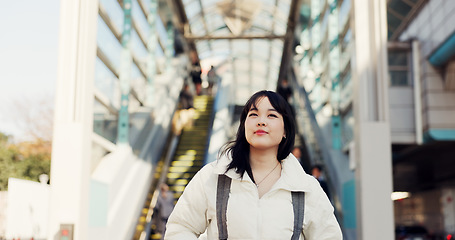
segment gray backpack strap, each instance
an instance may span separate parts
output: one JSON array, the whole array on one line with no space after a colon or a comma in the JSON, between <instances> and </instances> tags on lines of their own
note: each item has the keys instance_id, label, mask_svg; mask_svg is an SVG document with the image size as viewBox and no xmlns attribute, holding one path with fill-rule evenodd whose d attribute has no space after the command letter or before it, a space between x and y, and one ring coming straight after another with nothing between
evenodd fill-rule
<instances>
[{"instance_id":1,"label":"gray backpack strap","mask_svg":"<svg viewBox=\"0 0 455 240\"><path fill-rule=\"evenodd\" d=\"M226 221L227 223L226 218L227 207L230 189L231 182L231 178L230 178L223 174L218 175L217 191L216 202L216 209L217 223L219 235L219 240L224 240L228 238L228 235Z\"/></svg>"},{"instance_id":2,"label":"gray backpack strap","mask_svg":"<svg viewBox=\"0 0 455 240\"><path fill-rule=\"evenodd\" d=\"M294 215L294 221L293 234L291 238L291 240L298 240L303 229L304 215L305 194L305 192L291 192L292 196L293 209Z\"/></svg>"}]
</instances>

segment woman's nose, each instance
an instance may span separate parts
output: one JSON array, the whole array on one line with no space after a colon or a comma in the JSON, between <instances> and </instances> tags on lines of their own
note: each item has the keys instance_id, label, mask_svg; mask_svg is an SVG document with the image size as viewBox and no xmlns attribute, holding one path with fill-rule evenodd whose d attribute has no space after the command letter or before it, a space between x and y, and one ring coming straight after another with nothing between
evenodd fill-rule
<instances>
[{"instance_id":1,"label":"woman's nose","mask_svg":"<svg viewBox=\"0 0 455 240\"><path fill-rule=\"evenodd\" d=\"M258 121L257 125L260 126L265 126L265 122L263 121Z\"/></svg>"}]
</instances>

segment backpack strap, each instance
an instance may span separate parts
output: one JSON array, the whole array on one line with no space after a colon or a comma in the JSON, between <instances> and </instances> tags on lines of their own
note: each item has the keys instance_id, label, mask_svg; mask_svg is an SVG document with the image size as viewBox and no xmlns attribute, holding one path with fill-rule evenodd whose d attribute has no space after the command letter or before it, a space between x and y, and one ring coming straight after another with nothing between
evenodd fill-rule
<instances>
[{"instance_id":1,"label":"backpack strap","mask_svg":"<svg viewBox=\"0 0 455 240\"><path fill-rule=\"evenodd\" d=\"M295 191L291 192L292 196L293 209L294 215L294 221L293 234L291 238L291 240L298 240L303 229L304 215L305 196L305 192L293 192Z\"/></svg>"},{"instance_id":2,"label":"backpack strap","mask_svg":"<svg viewBox=\"0 0 455 240\"><path fill-rule=\"evenodd\" d=\"M218 177L217 189L216 204L216 209L217 223L219 235L219 240L224 240L228 239L227 224L227 219L226 215L231 183L232 179L221 173ZM294 215L294 221L293 234L290 240L298 240L303 229L304 215L305 192L291 192L292 196L293 209Z\"/></svg>"},{"instance_id":3,"label":"backpack strap","mask_svg":"<svg viewBox=\"0 0 455 240\"><path fill-rule=\"evenodd\" d=\"M224 240L228 238L227 226L226 222L226 217L227 207L230 190L231 181L232 179L223 174L218 175L217 191L216 202L216 209L217 223L219 234L219 238L220 240Z\"/></svg>"}]
</instances>

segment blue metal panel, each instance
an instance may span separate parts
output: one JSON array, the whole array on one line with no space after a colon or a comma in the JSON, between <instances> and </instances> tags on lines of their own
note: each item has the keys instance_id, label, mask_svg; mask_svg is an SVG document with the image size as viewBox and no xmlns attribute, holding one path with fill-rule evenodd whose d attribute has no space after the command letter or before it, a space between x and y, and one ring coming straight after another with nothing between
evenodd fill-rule
<instances>
[{"instance_id":1,"label":"blue metal panel","mask_svg":"<svg viewBox=\"0 0 455 240\"><path fill-rule=\"evenodd\" d=\"M341 131L341 119L340 115L334 115L331 117L332 123L332 148L337 150L341 150L342 146Z\"/></svg>"},{"instance_id":2,"label":"blue metal panel","mask_svg":"<svg viewBox=\"0 0 455 240\"><path fill-rule=\"evenodd\" d=\"M455 141L455 129L429 129L428 131L424 133L424 142L439 141Z\"/></svg>"},{"instance_id":3,"label":"blue metal panel","mask_svg":"<svg viewBox=\"0 0 455 240\"><path fill-rule=\"evenodd\" d=\"M433 52L429 58L429 62L433 65L439 67L445 65L454 55L455 57L455 33L454 33L443 43L442 43L440 47Z\"/></svg>"},{"instance_id":4,"label":"blue metal panel","mask_svg":"<svg viewBox=\"0 0 455 240\"><path fill-rule=\"evenodd\" d=\"M343 227L347 229L355 229L357 225L355 224L357 223L356 216L357 218L356 209L356 190L355 181L354 179L344 183L342 188L343 190L342 198L343 220Z\"/></svg>"}]
</instances>

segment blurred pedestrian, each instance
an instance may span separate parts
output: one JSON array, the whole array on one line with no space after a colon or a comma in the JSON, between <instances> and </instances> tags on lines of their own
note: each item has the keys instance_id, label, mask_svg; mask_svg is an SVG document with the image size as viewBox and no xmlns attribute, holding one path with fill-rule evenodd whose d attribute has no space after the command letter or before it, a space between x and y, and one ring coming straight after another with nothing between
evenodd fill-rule
<instances>
[{"instance_id":1,"label":"blurred pedestrian","mask_svg":"<svg viewBox=\"0 0 455 240\"><path fill-rule=\"evenodd\" d=\"M290 105L292 94L293 96L293 91L291 87L288 82L288 80L284 78L279 83L279 85L277 89L277 93L280 94Z\"/></svg>"},{"instance_id":2,"label":"blurred pedestrian","mask_svg":"<svg viewBox=\"0 0 455 240\"><path fill-rule=\"evenodd\" d=\"M210 69L207 74L208 86L208 95L213 95L213 89L214 85L218 83L219 77L216 72L216 70L214 66L212 65Z\"/></svg>"},{"instance_id":3,"label":"blurred pedestrian","mask_svg":"<svg viewBox=\"0 0 455 240\"><path fill-rule=\"evenodd\" d=\"M161 234L161 239L164 239L166 229L166 225L169 217L174 208L174 201L173 192L169 191L169 186L164 183L160 185L160 193L157 199L152 218L152 223L155 227L155 234L157 233Z\"/></svg>"},{"instance_id":4,"label":"blurred pedestrian","mask_svg":"<svg viewBox=\"0 0 455 240\"><path fill-rule=\"evenodd\" d=\"M202 77L201 79L202 69L200 63L199 58L196 52L195 51L191 51L190 54L190 58L191 64L189 68L189 74L191 78L194 85L195 89L197 95L200 95L202 91Z\"/></svg>"},{"instance_id":5,"label":"blurred pedestrian","mask_svg":"<svg viewBox=\"0 0 455 240\"><path fill-rule=\"evenodd\" d=\"M179 101L180 109L187 109L194 108L194 97L188 84L185 83L180 93L179 97Z\"/></svg>"},{"instance_id":6,"label":"blurred pedestrian","mask_svg":"<svg viewBox=\"0 0 455 240\"><path fill-rule=\"evenodd\" d=\"M301 160L302 155L301 150L299 147L294 147L292 151L292 153L301 164L302 162L302 158Z\"/></svg>"},{"instance_id":7,"label":"blurred pedestrian","mask_svg":"<svg viewBox=\"0 0 455 240\"><path fill-rule=\"evenodd\" d=\"M329 199L331 199L331 198L327 183L322 175L322 166L318 164L312 167L312 176L316 178L319 182L322 188L326 194Z\"/></svg>"}]
</instances>

